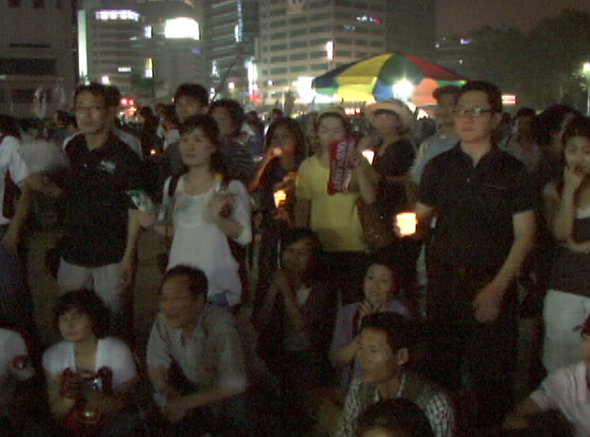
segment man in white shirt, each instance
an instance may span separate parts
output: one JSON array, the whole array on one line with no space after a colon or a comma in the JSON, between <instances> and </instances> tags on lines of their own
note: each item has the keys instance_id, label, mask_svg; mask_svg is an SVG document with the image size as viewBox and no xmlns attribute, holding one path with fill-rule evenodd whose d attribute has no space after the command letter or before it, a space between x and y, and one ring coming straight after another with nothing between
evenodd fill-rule
<instances>
[{"instance_id":1,"label":"man in white shirt","mask_svg":"<svg viewBox=\"0 0 590 437\"><path fill-rule=\"evenodd\" d=\"M515 429L526 428L532 425L534 415L543 412L553 410L559 410L562 414L574 427L578 437L590 436L590 315L581 326L574 328L581 331L581 346L583 357L583 361L571 366L564 367L552 373L543 381L538 389L533 392L517 407L515 411L507 416L504 425L505 429Z\"/></svg>"}]
</instances>

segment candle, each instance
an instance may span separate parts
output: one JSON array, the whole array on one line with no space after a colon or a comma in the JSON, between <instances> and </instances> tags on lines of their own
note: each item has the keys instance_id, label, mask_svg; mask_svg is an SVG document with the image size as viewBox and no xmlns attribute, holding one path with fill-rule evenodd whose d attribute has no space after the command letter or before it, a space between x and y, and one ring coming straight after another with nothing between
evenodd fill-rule
<instances>
[{"instance_id":1,"label":"candle","mask_svg":"<svg viewBox=\"0 0 590 437\"><path fill-rule=\"evenodd\" d=\"M368 161L371 164L371 166L373 161L375 152L372 150L364 150L362 153L362 154Z\"/></svg>"},{"instance_id":2,"label":"candle","mask_svg":"<svg viewBox=\"0 0 590 437\"><path fill-rule=\"evenodd\" d=\"M274 193L274 198L275 206L278 208L286 199L286 192L283 190L279 190Z\"/></svg>"},{"instance_id":3,"label":"candle","mask_svg":"<svg viewBox=\"0 0 590 437\"><path fill-rule=\"evenodd\" d=\"M416 233L417 222L417 218L415 213L411 212L401 213L397 214L395 220L396 224L400 230L401 236L407 236L412 235Z\"/></svg>"}]
</instances>

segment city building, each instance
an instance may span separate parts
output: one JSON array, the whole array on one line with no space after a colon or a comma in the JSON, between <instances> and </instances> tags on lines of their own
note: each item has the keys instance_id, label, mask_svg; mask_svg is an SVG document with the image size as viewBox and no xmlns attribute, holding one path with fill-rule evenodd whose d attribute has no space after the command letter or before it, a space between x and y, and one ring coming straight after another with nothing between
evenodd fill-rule
<instances>
[{"instance_id":1,"label":"city building","mask_svg":"<svg viewBox=\"0 0 590 437\"><path fill-rule=\"evenodd\" d=\"M54 110L68 107L71 94L76 84L75 43L75 35L73 30L73 14L69 0L8 0L0 3L0 27L2 31L0 35L0 112L18 117L32 117L31 109L35 94L43 103L43 109L35 115L43 117L51 116Z\"/></svg>"},{"instance_id":2,"label":"city building","mask_svg":"<svg viewBox=\"0 0 590 437\"><path fill-rule=\"evenodd\" d=\"M146 42L148 57L153 59L153 77L151 81L152 89L143 90L146 95L151 91L154 101L165 102L170 102L176 88L183 83L197 83L205 85L209 84L208 67L203 45L202 24L204 20L204 0L199 2L167 1L160 1L156 0L139 3L139 11L144 17L144 35Z\"/></svg>"},{"instance_id":3,"label":"city building","mask_svg":"<svg viewBox=\"0 0 590 437\"><path fill-rule=\"evenodd\" d=\"M257 97L257 54L256 50L259 33L259 5L264 11L264 3L257 0L208 0L206 4L204 36L206 43L205 49L209 60L209 83L215 95L220 96L234 98L246 105Z\"/></svg>"},{"instance_id":4,"label":"city building","mask_svg":"<svg viewBox=\"0 0 590 437\"><path fill-rule=\"evenodd\" d=\"M123 95L132 95L142 79L153 77L153 59L146 57L143 19L133 2L121 2L121 6L114 8L109 8L99 0L85 0L78 11L78 73L81 81L96 82L115 85Z\"/></svg>"},{"instance_id":5,"label":"city building","mask_svg":"<svg viewBox=\"0 0 590 437\"><path fill-rule=\"evenodd\" d=\"M260 0L260 41L259 84L263 93L265 104L272 105L278 102L283 105L294 98L296 104L305 104L312 101L319 102L323 99L320 95L314 98L314 93L311 87L311 80L329 70L354 61L385 53L386 19L390 0L365 0L361 1L339 0Z\"/></svg>"}]
</instances>

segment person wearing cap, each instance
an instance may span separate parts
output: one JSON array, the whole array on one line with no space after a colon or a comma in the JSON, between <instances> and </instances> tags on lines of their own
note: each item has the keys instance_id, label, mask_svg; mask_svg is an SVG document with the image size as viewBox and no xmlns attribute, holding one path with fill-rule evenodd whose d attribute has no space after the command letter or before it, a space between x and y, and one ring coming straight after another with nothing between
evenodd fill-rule
<instances>
[{"instance_id":1,"label":"person wearing cap","mask_svg":"<svg viewBox=\"0 0 590 437\"><path fill-rule=\"evenodd\" d=\"M427 318L429 333L427 370L432 379L455 391L472 396L470 426L483 432L492 431L500 425L512 398L513 372L515 367L518 339L515 278L533 244L535 223L534 202L525 166L514 157L498 148L494 140L494 133L500 121L502 108L501 91L489 82L473 81L462 86L454 113L455 125L460 141L454 148L432 159L426 166L419 189L416 211L421 229L428 230L434 215L437 220L428 244Z\"/></svg>"},{"instance_id":2,"label":"person wearing cap","mask_svg":"<svg viewBox=\"0 0 590 437\"><path fill-rule=\"evenodd\" d=\"M426 164L433 158L438 155L452 148L460 141L455 131L454 125L453 110L457 102L460 88L454 85L448 85L437 89L432 93L436 101L435 112L435 116L438 127L437 133L420 145L415 161L412 168L412 180L417 184L419 184Z\"/></svg>"},{"instance_id":3,"label":"person wearing cap","mask_svg":"<svg viewBox=\"0 0 590 437\"><path fill-rule=\"evenodd\" d=\"M361 150L366 148L365 144L376 135L377 144L374 148L375 153L372 165L379 177L379 181L377 185L376 206L381 217L389 223L393 221L395 215L412 207L414 195L409 194L414 191L410 186L410 171L416 155L415 146L408 136L414 123L414 117L411 111L403 101L396 99L390 99L372 104L366 108L365 113L367 119L375 129L375 133L367 137L358 145ZM396 238L385 247L376 250L390 257L400 272L401 288L406 289L414 282L415 274L415 261L417 253L410 240L401 240Z\"/></svg>"},{"instance_id":4,"label":"person wearing cap","mask_svg":"<svg viewBox=\"0 0 590 437\"><path fill-rule=\"evenodd\" d=\"M408 199L406 193L406 187L409 180L409 173L416 154L414 145L408 136L414 123L414 116L406 104L400 100L390 99L373 104L367 107L365 114L371 125L375 128L378 141L373 162L373 166L379 175L381 182L378 186L377 195L377 201L384 209L383 213L390 217L407 206ZM363 146L366 140L360 143L359 147Z\"/></svg>"},{"instance_id":5,"label":"person wearing cap","mask_svg":"<svg viewBox=\"0 0 590 437\"><path fill-rule=\"evenodd\" d=\"M522 429L533 425L536 416L543 412L558 410L573 426L578 437L590 435L590 315L585 321L573 330L581 332L581 343L580 348L583 358L580 362L559 369L551 373L541 384L538 389L531 393L512 413L508 414L504 422L504 429Z\"/></svg>"},{"instance_id":6,"label":"person wearing cap","mask_svg":"<svg viewBox=\"0 0 590 437\"><path fill-rule=\"evenodd\" d=\"M327 188L330 175L330 146L351 138L352 132L351 125L342 108L332 107L320 112L316 119L316 129L321 147L315 155L304 160L300 165L296 185L295 227L309 227L317 233L323 248L325 265L324 273L336 290L340 293L345 304L360 300L365 257L366 245L359 215L358 202L360 196L368 205L375 201L375 180L373 171L367 160L363 158L358 150L353 149L349 157L353 168L350 184L346 191L329 194Z\"/></svg>"}]
</instances>

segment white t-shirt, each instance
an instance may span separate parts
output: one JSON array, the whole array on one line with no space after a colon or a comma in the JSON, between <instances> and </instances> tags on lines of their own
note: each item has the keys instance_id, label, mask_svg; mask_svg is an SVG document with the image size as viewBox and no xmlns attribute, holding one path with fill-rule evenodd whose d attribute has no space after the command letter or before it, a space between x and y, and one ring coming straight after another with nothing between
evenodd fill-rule
<instances>
[{"instance_id":1,"label":"white t-shirt","mask_svg":"<svg viewBox=\"0 0 590 437\"><path fill-rule=\"evenodd\" d=\"M103 339L99 339L97 347L95 373L102 367L107 367L112 371L113 377L113 388L116 388L137 376L137 372L131 352L124 342L114 337L108 337ZM65 369L70 368L74 373L78 373L75 361L73 343L66 341L61 341L48 349L43 356L43 366L46 372L55 375L61 375Z\"/></svg>"},{"instance_id":2,"label":"white t-shirt","mask_svg":"<svg viewBox=\"0 0 590 437\"><path fill-rule=\"evenodd\" d=\"M25 162L18 151L20 143L18 139L12 136L6 136L0 145L0 200L4 200L5 182L5 174L9 171L13 182L17 185L21 185L29 175L29 171ZM0 225L8 224L10 220L3 216L1 208L2 203L0 203Z\"/></svg>"},{"instance_id":3,"label":"white t-shirt","mask_svg":"<svg viewBox=\"0 0 590 437\"><path fill-rule=\"evenodd\" d=\"M185 193L182 176L176 188L172 213L172 219L174 227L174 235L169 258L168 270L177 265L187 265L199 268L206 274L209 282L208 298L220 294L225 294L229 305L234 306L240 302L242 290L238 269L239 265L232 254L227 237L212 221L207 218L207 206L215 192L215 188L204 194L193 196ZM228 191L233 194L233 203L232 218L244 226L244 230L237 242L241 244L248 244L251 239L251 214L250 199L245 187L241 182L233 180L228 185ZM164 204L168 204L170 200L168 196L170 178L166 183L164 189Z\"/></svg>"}]
</instances>

